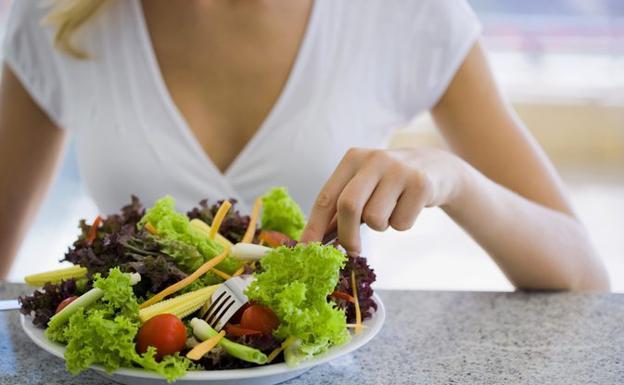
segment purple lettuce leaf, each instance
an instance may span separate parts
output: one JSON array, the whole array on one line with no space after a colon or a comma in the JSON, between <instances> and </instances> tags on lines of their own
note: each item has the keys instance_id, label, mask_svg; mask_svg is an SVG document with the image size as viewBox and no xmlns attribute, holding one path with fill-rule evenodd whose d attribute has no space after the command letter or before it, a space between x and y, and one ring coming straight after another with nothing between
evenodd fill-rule
<instances>
[{"instance_id":1,"label":"purple lettuce leaf","mask_svg":"<svg viewBox=\"0 0 624 385\"><path fill-rule=\"evenodd\" d=\"M366 258L358 256L355 257L349 256L346 265L340 272L340 276L337 284L335 290L343 292L348 294L352 294L351 272L355 271L356 284L358 293L358 300L363 320L369 319L377 309L377 304L372 300L373 290L371 285L377 279L373 269L368 265ZM332 297L338 307L344 309L346 314L348 323L355 323L355 305L348 301L341 299Z\"/></svg>"},{"instance_id":2,"label":"purple lettuce leaf","mask_svg":"<svg viewBox=\"0 0 624 385\"><path fill-rule=\"evenodd\" d=\"M78 289L75 278L59 282L58 284L47 283L40 289L35 290L32 295L17 297L21 306L20 313L32 316L32 320L33 324L40 328L46 328L50 319L55 313L57 306L65 299L72 296L83 294Z\"/></svg>"}]
</instances>

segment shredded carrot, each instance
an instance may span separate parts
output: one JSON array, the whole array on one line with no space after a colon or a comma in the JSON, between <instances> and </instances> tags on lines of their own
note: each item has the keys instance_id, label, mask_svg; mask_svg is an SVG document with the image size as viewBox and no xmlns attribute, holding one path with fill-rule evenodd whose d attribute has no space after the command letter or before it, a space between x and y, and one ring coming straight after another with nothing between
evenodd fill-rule
<instances>
[{"instance_id":1,"label":"shredded carrot","mask_svg":"<svg viewBox=\"0 0 624 385\"><path fill-rule=\"evenodd\" d=\"M86 240L87 245L91 245L96 238L97 234L97 230L100 225L102 221L102 218L98 215L89 229L89 231L87 235Z\"/></svg>"},{"instance_id":2,"label":"shredded carrot","mask_svg":"<svg viewBox=\"0 0 624 385\"><path fill-rule=\"evenodd\" d=\"M267 364L274 360L279 354L281 352L293 343L297 339L293 336L289 336L280 346L272 351L267 358Z\"/></svg>"},{"instance_id":3,"label":"shredded carrot","mask_svg":"<svg viewBox=\"0 0 624 385\"><path fill-rule=\"evenodd\" d=\"M214 240L222 222L232 205L228 200L224 200L218 210L213 219L212 223L210 227L209 238Z\"/></svg>"},{"instance_id":4,"label":"shredded carrot","mask_svg":"<svg viewBox=\"0 0 624 385\"><path fill-rule=\"evenodd\" d=\"M255 201L250 218L250 221L241 242L246 243L252 243L255 234L256 228L256 224L262 204L262 200L259 196Z\"/></svg>"},{"instance_id":5,"label":"shredded carrot","mask_svg":"<svg viewBox=\"0 0 624 385\"><path fill-rule=\"evenodd\" d=\"M345 293L341 291L335 291L330 295L333 297L348 301L355 304L355 298L349 294Z\"/></svg>"},{"instance_id":6,"label":"shredded carrot","mask_svg":"<svg viewBox=\"0 0 624 385\"><path fill-rule=\"evenodd\" d=\"M245 265L244 265L239 268L239 269L234 272L233 276L238 276L242 274L245 270Z\"/></svg>"},{"instance_id":7,"label":"shredded carrot","mask_svg":"<svg viewBox=\"0 0 624 385\"><path fill-rule=\"evenodd\" d=\"M157 229L149 222L145 224L144 227L149 233L153 235L157 234Z\"/></svg>"},{"instance_id":8,"label":"shredded carrot","mask_svg":"<svg viewBox=\"0 0 624 385\"><path fill-rule=\"evenodd\" d=\"M355 301L355 316L356 314L355 333L356 335L360 333L361 332L362 322L361 311L358 299L357 284L356 286L355 271L353 270L352 269L351 273L352 294Z\"/></svg>"},{"instance_id":9,"label":"shredded carrot","mask_svg":"<svg viewBox=\"0 0 624 385\"><path fill-rule=\"evenodd\" d=\"M229 248L224 248L222 253L201 265L198 269L188 276L163 290L138 306L141 309L151 305L180 290L189 285L211 269L225 259L229 252Z\"/></svg>"},{"instance_id":10,"label":"shredded carrot","mask_svg":"<svg viewBox=\"0 0 624 385\"><path fill-rule=\"evenodd\" d=\"M201 359L204 355L214 348L224 337L226 333L224 329L216 335L204 341L197 345L191 350L186 354L186 357L192 360L197 360Z\"/></svg>"},{"instance_id":11,"label":"shredded carrot","mask_svg":"<svg viewBox=\"0 0 624 385\"><path fill-rule=\"evenodd\" d=\"M232 278L232 276L220 270L213 267L210 271L220 277L225 280Z\"/></svg>"},{"instance_id":12,"label":"shredded carrot","mask_svg":"<svg viewBox=\"0 0 624 385\"><path fill-rule=\"evenodd\" d=\"M366 328L369 326L363 325L364 324L358 326L357 324L346 324L346 327L349 328L356 328L358 327L362 328Z\"/></svg>"},{"instance_id":13,"label":"shredded carrot","mask_svg":"<svg viewBox=\"0 0 624 385\"><path fill-rule=\"evenodd\" d=\"M260 239L259 245L263 246L265 243L264 239Z\"/></svg>"}]
</instances>

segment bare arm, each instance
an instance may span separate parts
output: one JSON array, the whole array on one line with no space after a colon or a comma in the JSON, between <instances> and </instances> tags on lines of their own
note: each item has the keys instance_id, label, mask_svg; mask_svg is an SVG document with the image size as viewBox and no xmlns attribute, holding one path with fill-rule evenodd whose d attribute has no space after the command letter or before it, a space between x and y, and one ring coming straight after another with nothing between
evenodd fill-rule
<instances>
[{"instance_id":1,"label":"bare arm","mask_svg":"<svg viewBox=\"0 0 624 385\"><path fill-rule=\"evenodd\" d=\"M0 278L6 277L16 253L34 215L44 197L58 163L64 142L65 132L55 126L46 115L35 103L9 68L5 65L2 70L2 76L0 82L0 214Z\"/></svg>"},{"instance_id":2,"label":"bare arm","mask_svg":"<svg viewBox=\"0 0 624 385\"><path fill-rule=\"evenodd\" d=\"M436 123L456 154L427 148L390 150L354 149L347 153L319 194L302 237L303 241L318 240L333 226L337 224L339 241L348 251L360 252L359 225L362 220L371 228L381 231L390 226L398 230L410 229L423 207L440 206L487 251L516 287L532 289L608 290L608 278L589 241L583 226L575 217L563 194L560 180L549 161L497 91L480 45L476 44L468 55L443 97L432 112Z\"/></svg>"},{"instance_id":3,"label":"bare arm","mask_svg":"<svg viewBox=\"0 0 624 385\"><path fill-rule=\"evenodd\" d=\"M456 207L446 206L445 211L483 246L516 286L526 288L608 289L607 275L590 242L583 226L577 219L565 197L560 179L547 157L499 93L493 80L481 46L477 44L470 53L445 94L432 112L437 125L454 151L476 169L468 173L469 182Z\"/></svg>"}]
</instances>

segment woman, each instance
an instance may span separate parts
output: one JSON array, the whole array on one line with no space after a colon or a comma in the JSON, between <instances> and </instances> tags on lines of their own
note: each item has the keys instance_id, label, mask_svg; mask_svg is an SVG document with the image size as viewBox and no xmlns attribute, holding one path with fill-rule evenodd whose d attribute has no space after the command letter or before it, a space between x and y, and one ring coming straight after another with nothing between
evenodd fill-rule
<instances>
[{"instance_id":1,"label":"woman","mask_svg":"<svg viewBox=\"0 0 624 385\"><path fill-rule=\"evenodd\" d=\"M285 185L310 216L302 240L313 242L337 225L339 240L350 253L360 252L360 222L376 230L411 228L421 208L439 206L489 253L516 287L530 289L608 290L608 278L583 228L566 199L559 177L537 144L496 89L479 40L480 23L464 1L369 0L365 2L324 0L194 0L174 3L167 0L63 0L51 10L25 0L15 2L5 41L5 62L0 92L0 218L2 273L6 271L54 173L65 137L76 136L80 169L89 192L102 212L114 212L133 192L149 203L168 192L187 208L202 198L235 197L245 206L270 185ZM392 130L428 109L454 153L424 148L392 150L380 148ZM47 15L47 25L41 28L39 21Z\"/></svg>"}]
</instances>

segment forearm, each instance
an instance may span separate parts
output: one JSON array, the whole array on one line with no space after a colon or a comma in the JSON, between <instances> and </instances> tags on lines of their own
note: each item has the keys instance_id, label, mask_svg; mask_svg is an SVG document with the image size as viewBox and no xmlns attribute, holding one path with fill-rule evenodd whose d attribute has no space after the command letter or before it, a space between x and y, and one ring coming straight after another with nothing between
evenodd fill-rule
<instances>
[{"instance_id":1,"label":"forearm","mask_svg":"<svg viewBox=\"0 0 624 385\"><path fill-rule=\"evenodd\" d=\"M56 127L34 102L8 67L4 67L0 83L0 279L5 277L9 270L13 259L16 254L33 216L40 204L47 190L59 160L65 137L64 132Z\"/></svg>"},{"instance_id":2,"label":"forearm","mask_svg":"<svg viewBox=\"0 0 624 385\"><path fill-rule=\"evenodd\" d=\"M596 254L581 223L571 216L533 202L490 180L471 167L466 165L461 188L450 204L442 206L443 210L472 236L491 256L516 287L530 289L608 290L609 286L607 274L600 260Z\"/></svg>"},{"instance_id":3,"label":"forearm","mask_svg":"<svg viewBox=\"0 0 624 385\"><path fill-rule=\"evenodd\" d=\"M55 171L64 142L62 132L55 128L60 133L44 138L21 138L17 136L5 135L5 131L0 128L0 183L0 247L0 278L4 278L8 273L13 260L30 225L34 216L44 197ZM47 142L42 141L47 138Z\"/></svg>"}]
</instances>

